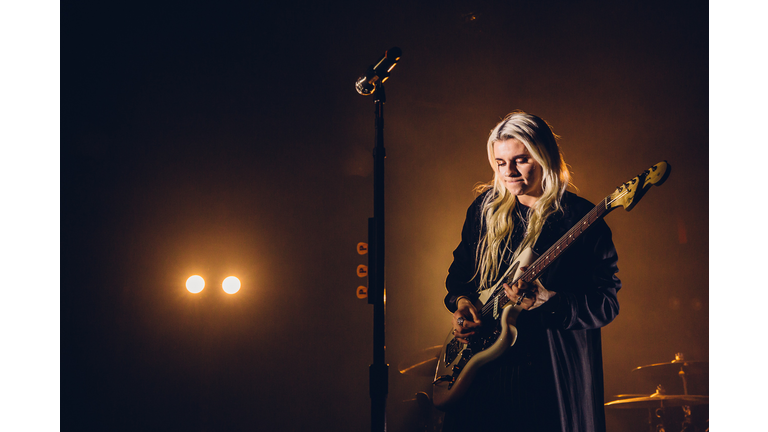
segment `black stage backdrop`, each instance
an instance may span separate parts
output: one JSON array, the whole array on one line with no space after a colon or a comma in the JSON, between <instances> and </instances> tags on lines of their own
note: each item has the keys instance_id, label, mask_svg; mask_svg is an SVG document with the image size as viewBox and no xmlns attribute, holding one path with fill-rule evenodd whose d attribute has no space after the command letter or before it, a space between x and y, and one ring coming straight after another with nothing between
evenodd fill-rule
<instances>
[{"instance_id":1,"label":"black stage backdrop","mask_svg":"<svg viewBox=\"0 0 768 432\"><path fill-rule=\"evenodd\" d=\"M356 431L369 429L368 367L372 360L372 306L357 297L356 267L367 262L355 249L367 236L367 219L372 216L373 101L354 92L355 79L389 47L400 46L404 54L388 83L385 109L386 195L387 362L391 365L387 406L389 431L432 430L440 415L420 412L414 394L429 390L429 376L399 373L397 367L419 359L422 351L441 343L451 325L442 303L445 277L474 185L491 177L484 146L489 130L507 113L518 108L542 116L555 128L580 195L596 203L623 182L663 159L673 166L666 185L652 189L632 212L616 211L607 217L620 258L621 315L603 331L606 402L621 394L651 394L656 388L629 373L636 366L671 361L679 351L689 360L709 360L708 273L708 7L706 2L600 1L543 2L459 0L391 2L68 2L61 5L61 425L65 430ZM608 412L609 431L643 429L646 413ZM186 291L185 280L194 273L206 278L206 289L196 296ZM224 294L219 284L229 274L240 278L243 288L235 295Z\"/></svg>"}]
</instances>

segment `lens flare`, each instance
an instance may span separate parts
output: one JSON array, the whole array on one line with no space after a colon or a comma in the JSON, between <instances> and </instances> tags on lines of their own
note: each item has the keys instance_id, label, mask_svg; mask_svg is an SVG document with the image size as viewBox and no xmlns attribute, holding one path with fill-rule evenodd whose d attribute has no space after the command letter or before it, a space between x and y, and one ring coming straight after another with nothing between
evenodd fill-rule
<instances>
[{"instance_id":1,"label":"lens flare","mask_svg":"<svg viewBox=\"0 0 768 432\"><path fill-rule=\"evenodd\" d=\"M222 287L225 292L229 294L235 294L240 290L241 284L240 280L234 276L228 276L222 283Z\"/></svg>"},{"instance_id":2,"label":"lens flare","mask_svg":"<svg viewBox=\"0 0 768 432\"><path fill-rule=\"evenodd\" d=\"M204 289L205 283L204 279L198 275L193 275L188 278L186 282L186 287L188 291L195 294L200 293Z\"/></svg>"}]
</instances>

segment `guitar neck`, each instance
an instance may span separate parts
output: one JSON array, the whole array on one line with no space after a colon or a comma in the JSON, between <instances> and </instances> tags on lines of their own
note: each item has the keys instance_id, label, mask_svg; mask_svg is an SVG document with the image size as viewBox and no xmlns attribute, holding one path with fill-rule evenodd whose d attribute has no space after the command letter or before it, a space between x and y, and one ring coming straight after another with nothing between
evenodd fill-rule
<instances>
[{"instance_id":1,"label":"guitar neck","mask_svg":"<svg viewBox=\"0 0 768 432\"><path fill-rule=\"evenodd\" d=\"M529 283L537 279L541 274L545 270L583 233L595 222L601 219L611 211L614 207L609 207L610 196L604 199L601 203L597 205L544 253L529 266L518 278L511 280L512 276L506 281L511 286L519 280ZM500 287L498 295L499 295L498 308L505 305L511 300L506 297L505 292Z\"/></svg>"}]
</instances>

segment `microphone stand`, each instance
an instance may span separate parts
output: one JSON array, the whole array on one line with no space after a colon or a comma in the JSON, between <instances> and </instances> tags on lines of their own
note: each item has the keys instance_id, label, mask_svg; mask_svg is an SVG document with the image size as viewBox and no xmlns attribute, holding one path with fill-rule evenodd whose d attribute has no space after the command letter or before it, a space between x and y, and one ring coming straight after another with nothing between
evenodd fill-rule
<instances>
[{"instance_id":1,"label":"microphone stand","mask_svg":"<svg viewBox=\"0 0 768 432\"><path fill-rule=\"evenodd\" d=\"M373 362L369 369L369 380L371 403L371 432L386 432L386 401L388 390L388 366L385 360L385 322L386 306L384 228L384 161L386 154L383 142L383 129L384 125L383 106L386 101L385 89L383 83L379 83L373 93L375 108L375 146L373 150L374 166L374 217L369 219L368 223L369 251L369 290L368 303L373 305L374 314L373 331Z\"/></svg>"},{"instance_id":2,"label":"microphone stand","mask_svg":"<svg viewBox=\"0 0 768 432\"><path fill-rule=\"evenodd\" d=\"M374 217L368 219L369 254L368 279L368 303L373 305L374 311L373 334L373 361L369 369L369 385L371 401L371 432L386 432L386 399L388 391L388 366L385 360L386 345L385 340L385 324L386 288L385 281L384 188L384 161L386 154L383 142L383 129L384 125L383 106L386 101L384 83L402 54L401 48L393 47L382 56L375 66L371 65L363 76L356 81L356 90L362 95L373 95L375 106L375 145L373 150L374 164Z\"/></svg>"}]
</instances>

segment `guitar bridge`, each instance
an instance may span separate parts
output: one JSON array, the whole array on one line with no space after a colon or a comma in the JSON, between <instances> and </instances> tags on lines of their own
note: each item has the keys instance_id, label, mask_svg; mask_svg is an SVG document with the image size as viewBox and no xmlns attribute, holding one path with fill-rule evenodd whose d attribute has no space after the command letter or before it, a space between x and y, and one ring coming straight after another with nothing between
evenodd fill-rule
<instances>
[{"instance_id":1,"label":"guitar bridge","mask_svg":"<svg viewBox=\"0 0 768 432\"><path fill-rule=\"evenodd\" d=\"M457 364L452 367L453 375L443 375L434 382L445 381L449 381L448 389L450 389L453 385L467 363L472 357L474 354L471 348L465 348L462 354L460 359Z\"/></svg>"}]
</instances>

